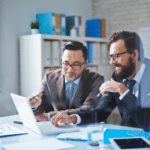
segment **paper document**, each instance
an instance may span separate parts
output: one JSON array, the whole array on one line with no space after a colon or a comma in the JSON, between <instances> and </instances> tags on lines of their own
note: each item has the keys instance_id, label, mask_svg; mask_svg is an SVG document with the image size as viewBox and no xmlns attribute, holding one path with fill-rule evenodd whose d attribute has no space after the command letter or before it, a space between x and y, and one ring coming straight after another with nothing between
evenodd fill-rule
<instances>
[{"instance_id":1,"label":"paper document","mask_svg":"<svg viewBox=\"0 0 150 150\"><path fill-rule=\"evenodd\" d=\"M66 133L59 134L56 138L62 140L77 141L83 141L84 142L85 141L86 143L87 139L87 128L80 128L80 132L76 132ZM108 128L104 128L104 133L107 129Z\"/></svg>"},{"instance_id":2,"label":"paper document","mask_svg":"<svg viewBox=\"0 0 150 150\"><path fill-rule=\"evenodd\" d=\"M25 134L28 132L25 132L22 130L16 128L8 124L2 124L4 125L0 125L0 137L9 136L16 135Z\"/></svg>"},{"instance_id":3,"label":"paper document","mask_svg":"<svg viewBox=\"0 0 150 150\"><path fill-rule=\"evenodd\" d=\"M70 140L73 141L71 140L83 141L87 141L87 132L72 132L70 133L64 133L60 134L55 138L62 140Z\"/></svg>"},{"instance_id":4,"label":"paper document","mask_svg":"<svg viewBox=\"0 0 150 150\"><path fill-rule=\"evenodd\" d=\"M8 150L39 150L37 149L43 150L41 149L46 150L51 150L62 149L71 148L75 146L71 144L68 144L68 143L55 139L57 138L52 138L48 139L42 140L27 142L22 143L10 144L6 145L2 145L2 147L7 149Z\"/></svg>"}]
</instances>

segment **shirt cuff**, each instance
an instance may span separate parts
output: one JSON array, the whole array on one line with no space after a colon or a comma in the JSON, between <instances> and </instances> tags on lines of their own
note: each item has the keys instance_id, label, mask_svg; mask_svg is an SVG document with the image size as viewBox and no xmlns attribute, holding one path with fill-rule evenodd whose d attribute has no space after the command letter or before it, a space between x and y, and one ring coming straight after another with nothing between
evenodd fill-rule
<instances>
[{"instance_id":1,"label":"shirt cuff","mask_svg":"<svg viewBox=\"0 0 150 150\"><path fill-rule=\"evenodd\" d=\"M34 108L32 108L33 112L35 112L38 108L38 106Z\"/></svg>"},{"instance_id":2,"label":"shirt cuff","mask_svg":"<svg viewBox=\"0 0 150 150\"><path fill-rule=\"evenodd\" d=\"M129 89L125 91L119 98L121 101L129 91Z\"/></svg>"},{"instance_id":3,"label":"shirt cuff","mask_svg":"<svg viewBox=\"0 0 150 150\"><path fill-rule=\"evenodd\" d=\"M50 121L51 117L50 118L50 113L48 113L48 121Z\"/></svg>"},{"instance_id":4,"label":"shirt cuff","mask_svg":"<svg viewBox=\"0 0 150 150\"><path fill-rule=\"evenodd\" d=\"M81 118L78 114L74 114L77 118L77 122L75 123L76 125L81 123Z\"/></svg>"}]
</instances>

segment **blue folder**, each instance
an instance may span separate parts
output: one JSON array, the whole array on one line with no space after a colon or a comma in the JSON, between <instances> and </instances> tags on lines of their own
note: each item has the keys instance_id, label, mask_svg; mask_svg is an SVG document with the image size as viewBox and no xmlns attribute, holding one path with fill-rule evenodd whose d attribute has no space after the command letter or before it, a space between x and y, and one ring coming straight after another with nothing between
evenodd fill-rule
<instances>
[{"instance_id":1,"label":"blue folder","mask_svg":"<svg viewBox=\"0 0 150 150\"><path fill-rule=\"evenodd\" d=\"M91 64L93 63L93 43L92 42L88 42L87 44L88 56L88 63Z\"/></svg>"},{"instance_id":2,"label":"blue folder","mask_svg":"<svg viewBox=\"0 0 150 150\"><path fill-rule=\"evenodd\" d=\"M39 22L39 33L42 34L53 34L54 36L55 32L55 13L45 13L41 14L36 14L36 21Z\"/></svg>"},{"instance_id":3,"label":"blue folder","mask_svg":"<svg viewBox=\"0 0 150 150\"><path fill-rule=\"evenodd\" d=\"M116 129L107 129L104 133L104 143L110 144L108 143L110 143L109 138L120 138L135 137L142 137L140 136L147 138L150 136L150 132L135 130L130 130Z\"/></svg>"},{"instance_id":4,"label":"blue folder","mask_svg":"<svg viewBox=\"0 0 150 150\"><path fill-rule=\"evenodd\" d=\"M86 23L86 36L89 37L95 37L100 38L101 36L101 20L99 19L90 19L92 20L87 20Z\"/></svg>"},{"instance_id":5,"label":"blue folder","mask_svg":"<svg viewBox=\"0 0 150 150\"><path fill-rule=\"evenodd\" d=\"M66 35L66 18L65 14L61 14L61 35Z\"/></svg>"}]
</instances>

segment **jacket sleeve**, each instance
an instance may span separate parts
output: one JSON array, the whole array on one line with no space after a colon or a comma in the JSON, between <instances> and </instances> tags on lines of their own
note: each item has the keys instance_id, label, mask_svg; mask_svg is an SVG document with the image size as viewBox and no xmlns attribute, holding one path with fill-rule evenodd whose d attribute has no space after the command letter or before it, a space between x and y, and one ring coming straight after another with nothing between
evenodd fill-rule
<instances>
[{"instance_id":1,"label":"jacket sleeve","mask_svg":"<svg viewBox=\"0 0 150 150\"><path fill-rule=\"evenodd\" d=\"M98 122L105 121L107 118L111 113L116 106L116 104L114 96L112 93L108 93L110 94L108 96L104 96L101 101L99 105L94 109L92 109L88 111L79 113L78 115L81 117L81 123L79 124L84 124Z\"/></svg>"},{"instance_id":2,"label":"jacket sleeve","mask_svg":"<svg viewBox=\"0 0 150 150\"><path fill-rule=\"evenodd\" d=\"M41 104L34 112L35 115L39 114L44 113L46 109L48 109L52 111L54 110L50 100L50 95L47 84L47 73L44 77L43 82L42 80L42 84L40 88L41 96L42 101Z\"/></svg>"},{"instance_id":3,"label":"jacket sleeve","mask_svg":"<svg viewBox=\"0 0 150 150\"><path fill-rule=\"evenodd\" d=\"M150 131L150 108L145 108L141 107L140 100L136 98L136 96L130 92L128 92L126 96L120 101L121 105L125 106L124 107L127 111L130 116L135 122L137 124L139 128L143 128L146 131Z\"/></svg>"}]
</instances>

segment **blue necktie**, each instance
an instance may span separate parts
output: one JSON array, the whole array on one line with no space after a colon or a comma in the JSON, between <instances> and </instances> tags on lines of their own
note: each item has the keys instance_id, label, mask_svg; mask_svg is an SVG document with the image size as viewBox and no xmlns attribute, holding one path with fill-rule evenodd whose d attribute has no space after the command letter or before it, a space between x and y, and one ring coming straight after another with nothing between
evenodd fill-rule
<instances>
[{"instance_id":1,"label":"blue necktie","mask_svg":"<svg viewBox=\"0 0 150 150\"><path fill-rule=\"evenodd\" d=\"M127 86L130 91L133 92L133 88L136 82L135 80L128 80L127 78Z\"/></svg>"},{"instance_id":2,"label":"blue necktie","mask_svg":"<svg viewBox=\"0 0 150 150\"><path fill-rule=\"evenodd\" d=\"M69 86L67 96L66 101L67 99L67 101L68 106L73 96L75 89L75 85L77 85L73 82L68 82L68 88Z\"/></svg>"}]
</instances>

